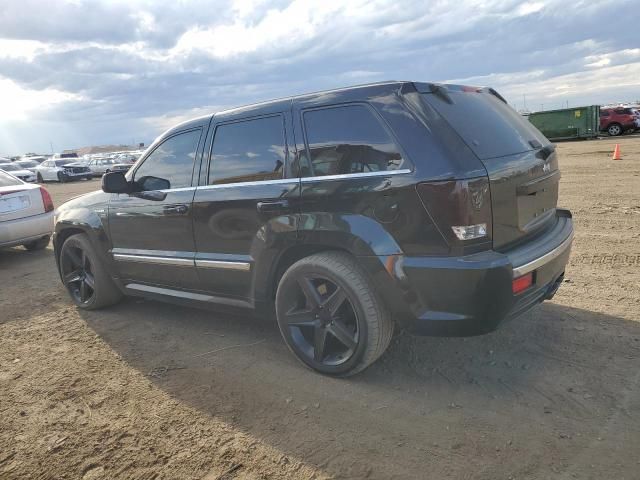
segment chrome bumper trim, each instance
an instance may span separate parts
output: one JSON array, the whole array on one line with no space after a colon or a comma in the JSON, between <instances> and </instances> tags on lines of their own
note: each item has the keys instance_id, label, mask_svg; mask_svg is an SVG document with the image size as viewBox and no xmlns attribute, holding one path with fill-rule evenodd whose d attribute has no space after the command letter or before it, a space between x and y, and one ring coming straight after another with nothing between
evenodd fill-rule
<instances>
[{"instance_id":1,"label":"chrome bumper trim","mask_svg":"<svg viewBox=\"0 0 640 480\"><path fill-rule=\"evenodd\" d=\"M532 261L517 267L513 267L513 278L516 278L526 274L542 266L556 258L565 252L571 245L574 235L573 229L568 237L559 245L550 251L538 258Z\"/></svg>"}]
</instances>

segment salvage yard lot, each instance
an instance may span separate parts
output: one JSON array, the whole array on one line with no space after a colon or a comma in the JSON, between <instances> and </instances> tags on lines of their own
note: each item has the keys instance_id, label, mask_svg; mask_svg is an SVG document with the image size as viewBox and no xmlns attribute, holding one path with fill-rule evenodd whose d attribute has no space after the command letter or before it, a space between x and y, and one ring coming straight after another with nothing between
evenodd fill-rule
<instances>
[{"instance_id":1,"label":"salvage yard lot","mask_svg":"<svg viewBox=\"0 0 640 480\"><path fill-rule=\"evenodd\" d=\"M397 335L385 356L361 375L345 380L323 377L300 366L282 343L274 320L224 314L133 299L104 311L80 312L73 307L58 279L51 249L30 253L18 247L0 252L0 478L229 478L467 478L471 479L614 478L618 480L638 478L640 418L640 136L557 144L562 175L559 205L573 210L576 235L565 282L555 298L493 333L482 337L450 339ZM47 185L57 205L76 195L100 188L97 181ZM610 160L615 141L621 144L623 161Z\"/></svg>"}]
</instances>

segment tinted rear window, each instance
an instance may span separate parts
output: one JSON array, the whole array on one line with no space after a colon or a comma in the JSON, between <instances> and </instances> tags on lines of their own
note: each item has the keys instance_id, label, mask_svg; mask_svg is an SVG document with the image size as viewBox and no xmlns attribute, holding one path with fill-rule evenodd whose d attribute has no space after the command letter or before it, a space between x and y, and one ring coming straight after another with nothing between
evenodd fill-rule
<instances>
[{"instance_id":1,"label":"tinted rear window","mask_svg":"<svg viewBox=\"0 0 640 480\"><path fill-rule=\"evenodd\" d=\"M0 171L0 187L6 187L22 185L22 182L14 177L2 171Z\"/></svg>"},{"instance_id":2,"label":"tinted rear window","mask_svg":"<svg viewBox=\"0 0 640 480\"><path fill-rule=\"evenodd\" d=\"M215 132L209 177L209 184L216 184L271 180L281 178L285 159L284 128L282 116L265 117L232 123L218 125Z\"/></svg>"},{"instance_id":3,"label":"tinted rear window","mask_svg":"<svg viewBox=\"0 0 640 480\"><path fill-rule=\"evenodd\" d=\"M480 159L485 159L509 155L528 151L534 149L529 141L536 141L543 145L550 143L537 129L518 113L494 95L483 92L475 92L447 91L453 103L448 102L436 95L429 93L422 94L423 98L454 128L464 141Z\"/></svg>"},{"instance_id":4,"label":"tinted rear window","mask_svg":"<svg viewBox=\"0 0 640 480\"><path fill-rule=\"evenodd\" d=\"M371 109L364 105L345 105L347 106L333 107L306 111L303 116L310 157L310 165L304 165L304 159L301 164L301 176L321 176L341 174L366 173L380 171L395 170L408 167L391 136Z\"/></svg>"}]
</instances>

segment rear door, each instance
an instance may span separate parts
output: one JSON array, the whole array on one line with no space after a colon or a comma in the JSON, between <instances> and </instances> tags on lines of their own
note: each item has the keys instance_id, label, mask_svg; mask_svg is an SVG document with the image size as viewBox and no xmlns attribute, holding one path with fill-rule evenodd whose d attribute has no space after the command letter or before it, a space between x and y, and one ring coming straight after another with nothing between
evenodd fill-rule
<instances>
[{"instance_id":1,"label":"rear door","mask_svg":"<svg viewBox=\"0 0 640 480\"><path fill-rule=\"evenodd\" d=\"M492 203L494 249L504 249L534 234L555 220L560 175L554 146L529 122L514 110L493 90L458 86L432 87L418 86L427 105L436 110L451 126L485 166L489 177Z\"/></svg>"},{"instance_id":2,"label":"rear door","mask_svg":"<svg viewBox=\"0 0 640 480\"><path fill-rule=\"evenodd\" d=\"M288 242L295 242L299 192L299 179L289 174L290 114L287 110L259 116L227 119L215 122L210 150L210 160L208 164L203 160L201 179L194 198L194 231L197 250L195 260L202 289L217 296L225 297L230 301L251 302L255 295L260 298L266 296L264 279L277 253L282 251Z\"/></svg>"},{"instance_id":3,"label":"rear door","mask_svg":"<svg viewBox=\"0 0 640 480\"><path fill-rule=\"evenodd\" d=\"M202 130L197 128L177 133L167 138L150 152L131 176L141 191L128 194L113 194L109 204L109 228L112 244L112 255L117 264L120 277L127 283L138 283L174 287L178 289L197 289L198 283L194 262L195 250L192 221L192 202L195 189L192 185L194 165Z\"/></svg>"}]
</instances>

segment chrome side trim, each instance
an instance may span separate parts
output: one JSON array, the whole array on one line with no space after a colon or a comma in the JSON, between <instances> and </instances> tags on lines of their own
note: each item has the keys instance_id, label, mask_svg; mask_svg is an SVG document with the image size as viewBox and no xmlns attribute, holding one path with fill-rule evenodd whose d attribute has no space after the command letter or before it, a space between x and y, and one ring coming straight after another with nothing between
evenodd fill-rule
<instances>
[{"instance_id":1,"label":"chrome side trim","mask_svg":"<svg viewBox=\"0 0 640 480\"><path fill-rule=\"evenodd\" d=\"M334 180L356 178L361 178L383 176L398 175L411 173L413 171L409 169L401 169L399 170L378 171L370 172L366 172L343 174L322 176L302 177L301 179L302 183L306 183L320 181Z\"/></svg>"},{"instance_id":2,"label":"chrome side trim","mask_svg":"<svg viewBox=\"0 0 640 480\"><path fill-rule=\"evenodd\" d=\"M299 178L285 178L283 179L278 179L258 181L240 182L231 183L223 184L205 185L196 187L199 190L207 190L214 189L229 188L241 186L255 186L260 185L283 184L294 184L299 182Z\"/></svg>"},{"instance_id":3,"label":"chrome side trim","mask_svg":"<svg viewBox=\"0 0 640 480\"><path fill-rule=\"evenodd\" d=\"M146 263L177 266L181 266L194 267L194 259L163 257L144 255L137 255L114 253L113 256L114 260L119 261L131 262Z\"/></svg>"},{"instance_id":4,"label":"chrome side trim","mask_svg":"<svg viewBox=\"0 0 640 480\"><path fill-rule=\"evenodd\" d=\"M513 278L516 278L526 274L540 267L556 258L565 252L571 245L574 235L573 230L568 237L559 245L555 248L538 258L521 266L513 267Z\"/></svg>"},{"instance_id":5,"label":"chrome side trim","mask_svg":"<svg viewBox=\"0 0 640 480\"><path fill-rule=\"evenodd\" d=\"M249 271L251 267L250 263L245 262L225 261L213 260L209 260L195 259L195 266L203 268L224 269L230 270L245 271Z\"/></svg>"},{"instance_id":6,"label":"chrome side trim","mask_svg":"<svg viewBox=\"0 0 640 480\"><path fill-rule=\"evenodd\" d=\"M214 297L207 295L200 294L191 292L187 292L165 288L139 284L131 283L124 286L129 289L146 292L179 297L202 301L211 301Z\"/></svg>"}]
</instances>

